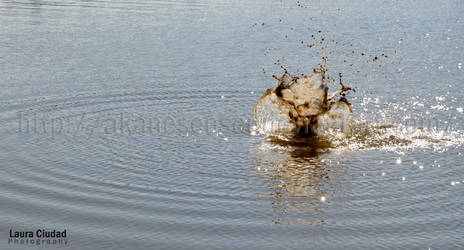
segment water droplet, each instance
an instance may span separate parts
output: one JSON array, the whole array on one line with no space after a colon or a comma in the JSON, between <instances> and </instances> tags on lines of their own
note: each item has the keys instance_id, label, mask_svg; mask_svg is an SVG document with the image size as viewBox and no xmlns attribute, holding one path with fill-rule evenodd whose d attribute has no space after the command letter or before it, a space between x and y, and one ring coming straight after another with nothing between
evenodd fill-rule
<instances>
[{"instance_id":1,"label":"water droplet","mask_svg":"<svg viewBox=\"0 0 464 250\"><path fill-rule=\"evenodd\" d=\"M436 96L435 99L437 102L445 101L446 99L446 97L442 96Z\"/></svg>"}]
</instances>

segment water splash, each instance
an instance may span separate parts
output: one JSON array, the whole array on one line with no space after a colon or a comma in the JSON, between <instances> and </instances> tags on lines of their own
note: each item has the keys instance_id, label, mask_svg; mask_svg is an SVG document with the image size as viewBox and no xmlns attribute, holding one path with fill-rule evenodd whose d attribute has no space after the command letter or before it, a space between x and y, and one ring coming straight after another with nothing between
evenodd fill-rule
<instances>
[{"instance_id":1,"label":"water splash","mask_svg":"<svg viewBox=\"0 0 464 250\"><path fill-rule=\"evenodd\" d=\"M311 77L304 75L300 77L290 75L286 70L282 77L273 77L279 81L278 86L268 89L259 100L254 109L255 119L257 123L258 131L263 134L286 137L289 139L297 139L303 137L310 137L320 134L324 134L326 130L334 128L342 131L343 133L348 134L351 130L350 125L353 118L351 104L346 100L344 92L352 89L342 83L340 73L340 84L342 88L329 96L328 93L329 88L325 80L325 67L318 69L314 69ZM338 95L342 97L336 101L334 100Z\"/></svg>"}]
</instances>

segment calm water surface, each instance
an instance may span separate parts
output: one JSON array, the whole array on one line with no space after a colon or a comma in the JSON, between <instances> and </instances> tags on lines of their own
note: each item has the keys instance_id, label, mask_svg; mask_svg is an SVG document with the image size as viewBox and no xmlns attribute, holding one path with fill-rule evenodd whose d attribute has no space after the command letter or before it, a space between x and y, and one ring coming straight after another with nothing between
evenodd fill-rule
<instances>
[{"instance_id":1,"label":"calm water surface","mask_svg":"<svg viewBox=\"0 0 464 250\"><path fill-rule=\"evenodd\" d=\"M464 3L460 1L306 1L141 1L70 1L13 0L0 2L0 185L0 249L36 248L32 246L8 244L9 230L66 229L69 237L68 249L163 249L170 248L335 249L348 248L455 249L464 247L464 160L462 155L464 138L464 68ZM308 73L322 61L324 55L330 74L342 73L346 84L358 89L348 97L354 106L357 122L351 138L345 139L332 135L330 147L318 148L311 145L272 141L253 130L253 107L263 92L275 84L270 75L282 73L281 65L296 73Z\"/></svg>"}]
</instances>

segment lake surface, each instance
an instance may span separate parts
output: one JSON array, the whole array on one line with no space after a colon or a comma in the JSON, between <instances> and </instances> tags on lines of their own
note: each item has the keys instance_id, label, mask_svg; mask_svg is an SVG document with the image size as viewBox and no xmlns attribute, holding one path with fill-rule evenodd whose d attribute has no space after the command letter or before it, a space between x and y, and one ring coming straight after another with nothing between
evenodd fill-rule
<instances>
[{"instance_id":1,"label":"lake surface","mask_svg":"<svg viewBox=\"0 0 464 250\"><path fill-rule=\"evenodd\" d=\"M464 48L464 2L459 0L438 2L434 1L225 1L196 0L192 1L71 1L12 0L0 2L0 188L0 249L30 249L38 246L8 243L9 230L25 231L41 229L67 230L67 249L282 249L363 249L367 248L410 249L455 249L464 247L464 125ZM272 141L254 130L253 107L264 91L276 83L271 74L282 74L281 65L296 74L308 74L323 61L332 77L342 72L344 83L358 90L348 96L357 118L352 138L332 138L330 147L320 148L309 145ZM332 91L340 86L334 82L329 84Z\"/></svg>"}]
</instances>

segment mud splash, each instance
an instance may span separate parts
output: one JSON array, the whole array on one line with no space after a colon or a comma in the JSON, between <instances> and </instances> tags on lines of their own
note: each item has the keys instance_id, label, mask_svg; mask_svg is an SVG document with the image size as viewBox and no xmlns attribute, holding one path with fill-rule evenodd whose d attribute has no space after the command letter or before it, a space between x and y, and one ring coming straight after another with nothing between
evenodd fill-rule
<instances>
[{"instance_id":1,"label":"mud splash","mask_svg":"<svg viewBox=\"0 0 464 250\"><path fill-rule=\"evenodd\" d=\"M254 108L254 115L257 125L257 130L262 134L273 136L282 137L290 140L316 136L324 133L330 129L336 129L348 136L351 132L351 125L353 118L352 104L345 97L345 92L352 90L351 88L344 85L339 74L341 89L329 95L329 88L326 82L326 67L321 67L313 70L312 76L303 75L300 77L292 75L284 68L284 74L280 77L273 76L278 82L277 86L268 89L260 99Z\"/></svg>"}]
</instances>

